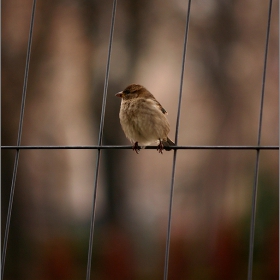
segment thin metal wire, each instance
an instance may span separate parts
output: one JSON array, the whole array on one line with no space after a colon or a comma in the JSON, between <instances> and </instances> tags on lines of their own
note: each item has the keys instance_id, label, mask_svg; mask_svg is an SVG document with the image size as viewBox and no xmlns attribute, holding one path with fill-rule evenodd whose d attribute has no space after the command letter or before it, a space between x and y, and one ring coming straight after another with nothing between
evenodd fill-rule
<instances>
[{"instance_id":1,"label":"thin metal wire","mask_svg":"<svg viewBox=\"0 0 280 280\"><path fill-rule=\"evenodd\" d=\"M174 149L173 160L171 180L170 195L169 201L168 220L167 230L166 245L165 253L164 276L164 280L168 280L168 269L169 259L170 247L171 229L172 213L173 199L175 179L176 162L177 156L177 149ZM185 35L184 40L183 50L182 63L181 74L178 105L177 115L175 135L175 143L177 146L178 139L180 119L181 104L182 98L182 93L184 77L185 65L187 46L188 35L190 15L191 1L192 0L189 0L188 5L186 19Z\"/></svg>"},{"instance_id":2,"label":"thin metal wire","mask_svg":"<svg viewBox=\"0 0 280 280\"><path fill-rule=\"evenodd\" d=\"M36 0L34 0L33 3L32 8L30 25L28 43L27 50L27 54L25 68L23 87L21 107L20 114L19 126L17 140L17 146L20 146L22 136L22 132L24 112L25 106L27 87L29 70L31 51L32 40L35 15L36 4ZM1 264L1 279L3 279L4 273L6 255L9 232L10 227L11 217L13 202L15 187L17 173L20 151L17 147L15 158L13 170L12 180L9 200L7 216L5 231L4 236L2 253Z\"/></svg>"},{"instance_id":3,"label":"thin metal wire","mask_svg":"<svg viewBox=\"0 0 280 280\"><path fill-rule=\"evenodd\" d=\"M113 4L110 31L109 42L108 55L105 78L103 96L101 116L99 132L98 145L99 147L102 143L103 131L105 115L106 105L107 93L110 67L111 53L113 38L115 19L117 3L117 0L114 0ZM87 271L86 280L90 280L91 269L92 255L93 237L94 233L94 229L96 209L97 186L99 170L99 166L101 153L101 149L98 148L96 160L95 177L94 183L93 200L90 231L89 242L88 254Z\"/></svg>"},{"instance_id":4,"label":"thin metal wire","mask_svg":"<svg viewBox=\"0 0 280 280\"><path fill-rule=\"evenodd\" d=\"M101 149L99 150L106 149L104 150L111 149L132 149L133 146L129 145L84 145L86 146L80 145L77 145L73 146L1 146L1 149L5 150L10 149L8 150L15 149L23 149L21 150L36 149L78 149L76 150L83 149ZM229 150L279 150L279 146L203 146L193 145L189 145L187 146L172 146L172 149L177 150L179 149L182 150L188 149L186 150L195 149L193 150L201 149L203 150L208 149ZM158 149L158 147L156 146L147 146L146 145L145 150L150 149Z\"/></svg>"},{"instance_id":5,"label":"thin metal wire","mask_svg":"<svg viewBox=\"0 0 280 280\"><path fill-rule=\"evenodd\" d=\"M112 17L109 42L108 57L105 77L102 106L100 125L99 130L98 145L86 146L20 146L21 142L24 112L27 88L31 49L34 21L35 16L36 0L33 0L31 19L28 43L23 89L19 126L17 142L17 146L1 146L1 149L15 149L16 152L12 180L5 233L4 237L2 254L1 279L3 279L7 246L15 187L20 150L35 149L97 149L96 166L95 173L93 197L93 202L89 241L87 271L87 280L90 279L92 255L92 249L94 230L96 201L97 193L97 183L98 179L100 158L102 149L130 149L133 147L129 145L102 146L102 141L106 104L110 65L111 53L113 37L117 0L114 0L113 5ZM167 280L168 276L168 267L170 246L172 211L177 152L178 149L200 149L237 150L257 150L254 178L251 221L250 232L249 260L248 269L248 280L252 279L253 254L254 246L254 235L256 215L256 209L257 191L259 167L259 160L260 150L279 150L279 146L260 146L262 122L265 84L266 78L267 59L269 36L271 18L272 0L270 0L269 5L267 32L266 38L265 51L264 66L262 83L261 100L259 122L258 137L257 146L174 146L173 162L172 169L170 195L166 244L164 272L164 279ZM182 67L180 85L175 137L175 142L177 145L178 139L183 83L185 66L185 62L187 46L191 0L189 0L188 5L184 43ZM145 149L157 149L157 146L149 146Z\"/></svg>"},{"instance_id":6,"label":"thin metal wire","mask_svg":"<svg viewBox=\"0 0 280 280\"><path fill-rule=\"evenodd\" d=\"M255 228L256 218L257 194L258 178L259 168L259 164L260 150L257 150L256 159L255 169L254 174L254 180L252 196L251 220L250 229L249 255L248 270L248 280L252 280L253 263L254 243ZM262 125L263 109L264 99L265 87L266 77L267 61L269 41L270 26L271 20L272 4L272 0L269 1L268 18L265 47L264 64L262 82L261 96L260 107L259 124L258 133L257 144L259 147L261 140L261 133Z\"/></svg>"}]
</instances>

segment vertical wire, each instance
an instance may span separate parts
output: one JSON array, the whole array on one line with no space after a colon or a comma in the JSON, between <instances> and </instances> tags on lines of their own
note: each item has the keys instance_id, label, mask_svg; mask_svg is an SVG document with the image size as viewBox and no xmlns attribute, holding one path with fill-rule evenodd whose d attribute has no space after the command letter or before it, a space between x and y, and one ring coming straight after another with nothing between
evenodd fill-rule
<instances>
[{"instance_id":1,"label":"vertical wire","mask_svg":"<svg viewBox=\"0 0 280 280\"><path fill-rule=\"evenodd\" d=\"M252 280L253 261L254 245L255 226L256 218L257 189L258 183L259 163L260 151L261 150L257 149L256 160L254 175L254 180L252 198L251 218L250 231L249 253L248 272L248 280ZM257 145L260 146L261 136L262 123L263 111L264 97L266 77L267 61L269 41L270 26L271 20L272 0L269 1L268 15L268 19L266 37L265 45L264 64L262 82L261 97L260 106L259 125L258 132Z\"/></svg>"},{"instance_id":2,"label":"vertical wire","mask_svg":"<svg viewBox=\"0 0 280 280\"><path fill-rule=\"evenodd\" d=\"M108 55L107 61L105 78L103 96L101 116L98 141L98 145L99 147L102 143L103 131L105 115L106 105L107 93L109 77L110 63L111 57L111 53L113 38L115 18L117 4L117 0L114 0L113 5L111 21L110 34L109 40ZM97 151L96 164L94 184L93 198L93 202L91 218L90 234L89 239L88 258L87 267L87 271L86 280L90 280L91 271L92 253L93 239L96 209L97 187L98 177L99 171L99 167L101 152L100 147Z\"/></svg>"},{"instance_id":3,"label":"vertical wire","mask_svg":"<svg viewBox=\"0 0 280 280\"><path fill-rule=\"evenodd\" d=\"M172 214L173 196L174 192L175 174L176 167L177 149L174 150L173 160L171 180L170 197L169 203L168 220L167 230L166 245L165 255L164 274L164 280L168 280L168 270L169 256L170 248L171 228ZM182 65L180 83L179 97L177 115L175 135L175 145L177 145L178 139L180 116L182 96L183 85L184 77L185 65L187 46L188 34L189 26L190 12L191 4L191 0L189 0L188 4L186 20L186 24L184 41L182 61Z\"/></svg>"},{"instance_id":4,"label":"vertical wire","mask_svg":"<svg viewBox=\"0 0 280 280\"><path fill-rule=\"evenodd\" d=\"M25 105L27 88L29 70L31 51L32 40L35 15L36 4L36 0L34 0L33 3L32 8L30 25L28 42L25 69L23 85L22 97L20 115L19 126L17 140L17 146L20 146L21 142L22 134L23 121ZM12 180L9 200L7 216L6 225L5 229L3 245L1 263L1 279L3 279L4 273L5 264L7 247L11 218L14 194L18 166L20 151L20 149L17 149L16 152L13 170Z\"/></svg>"}]
</instances>

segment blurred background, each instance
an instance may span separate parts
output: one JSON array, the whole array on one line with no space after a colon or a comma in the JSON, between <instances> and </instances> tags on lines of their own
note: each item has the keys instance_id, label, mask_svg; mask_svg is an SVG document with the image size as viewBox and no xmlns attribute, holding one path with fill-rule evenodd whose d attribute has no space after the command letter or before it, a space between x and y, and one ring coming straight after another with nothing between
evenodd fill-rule
<instances>
[{"instance_id":1,"label":"blurred background","mask_svg":"<svg viewBox=\"0 0 280 280\"><path fill-rule=\"evenodd\" d=\"M179 134L178 145L257 145L257 139L268 6L268 0L242 0L230 1L198 0L192 2ZM79 0L50 0L37 2L29 78L23 128L22 145L97 145L113 1ZM96 156L96 150L22 150L20 156L5 267L4 280L33 279L47 280L85 279ZM169 270L169 279L235 279L245 279L247 275L251 206L256 150L178 150L172 222ZM92 279L104 280L149 279L163 279L164 258L173 152L158 153L154 150L141 150L138 156L131 150L102 150L97 195L96 223L93 248ZM121 130L118 114L121 101L113 95L132 83L142 84L153 93L167 111L171 126L170 138L174 140L177 113L187 1L133 0L118 0L103 138L103 145L130 145ZM2 0L2 145L16 145L32 0ZM253 279L278 279L278 239L279 231L278 150L261 150L254 255ZM261 145L278 145L279 124L278 119L279 102L278 89L278 1L274 0L272 13L264 104ZM15 150L2 150L2 244L5 226Z\"/></svg>"}]
</instances>

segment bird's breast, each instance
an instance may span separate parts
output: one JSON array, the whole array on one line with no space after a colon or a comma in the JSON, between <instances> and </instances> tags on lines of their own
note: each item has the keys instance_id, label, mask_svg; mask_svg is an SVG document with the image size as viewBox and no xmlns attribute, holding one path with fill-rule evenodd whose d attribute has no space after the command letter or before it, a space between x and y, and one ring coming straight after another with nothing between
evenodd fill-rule
<instances>
[{"instance_id":1,"label":"bird's breast","mask_svg":"<svg viewBox=\"0 0 280 280\"><path fill-rule=\"evenodd\" d=\"M122 100L120 112L119 116L120 118L121 125L126 135L132 142L151 143L159 139L165 139L169 131L169 124L165 115L156 104L156 103L151 100L136 98L138 99Z\"/></svg>"}]
</instances>

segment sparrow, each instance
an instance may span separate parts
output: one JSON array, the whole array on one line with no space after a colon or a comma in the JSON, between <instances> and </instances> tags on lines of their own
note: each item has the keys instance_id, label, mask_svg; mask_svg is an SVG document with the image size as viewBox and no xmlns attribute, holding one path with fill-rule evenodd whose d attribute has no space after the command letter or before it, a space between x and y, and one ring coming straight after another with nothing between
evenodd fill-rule
<instances>
[{"instance_id":1,"label":"sparrow","mask_svg":"<svg viewBox=\"0 0 280 280\"><path fill-rule=\"evenodd\" d=\"M166 116L167 112L149 91L144 87L138 84L131 84L122 91L115 94L118 97L122 97L119 115L121 126L126 136L133 144L133 150L138 154L141 146L143 148L148 145L157 142L157 150L162 154L163 149L169 151L171 150L170 146L175 145L167 136L170 131L170 126Z\"/></svg>"}]
</instances>

